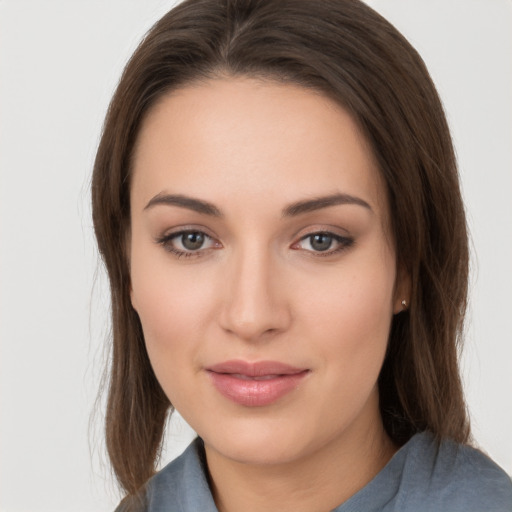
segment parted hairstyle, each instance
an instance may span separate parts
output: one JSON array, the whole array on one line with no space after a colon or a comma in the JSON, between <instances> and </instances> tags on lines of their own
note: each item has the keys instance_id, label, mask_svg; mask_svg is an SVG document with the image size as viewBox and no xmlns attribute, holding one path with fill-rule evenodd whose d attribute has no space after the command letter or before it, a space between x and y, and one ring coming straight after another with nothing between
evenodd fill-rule
<instances>
[{"instance_id":1,"label":"parted hairstyle","mask_svg":"<svg viewBox=\"0 0 512 512\"><path fill-rule=\"evenodd\" d=\"M131 304L129 259L130 211L129 195L134 147L141 124L151 107L166 93L195 82L223 77L254 77L295 84L323 93L350 112L368 141L386 185L398 271L407 273L411 282L409 309L394 316L387 353L379 378L380 408L385 428L392 439L400 446L418 431L429 430L440 439L449 437L459 442L469 442L469 425L457 363L467 299L468 263L467 230L453 146L441 103L423 60L402 35L387 21L359 0L187 0L172 9L151 28L127 64L108 110L94 166L92 182L92 205L94 226L99 249L109 276L111 294L112 340L106 418L106 443L110 461L119 482L128 495L134 495L154 473L166 421L173 407L158 383L150 364L139 318Z\"/></svg>"}]
</instances>

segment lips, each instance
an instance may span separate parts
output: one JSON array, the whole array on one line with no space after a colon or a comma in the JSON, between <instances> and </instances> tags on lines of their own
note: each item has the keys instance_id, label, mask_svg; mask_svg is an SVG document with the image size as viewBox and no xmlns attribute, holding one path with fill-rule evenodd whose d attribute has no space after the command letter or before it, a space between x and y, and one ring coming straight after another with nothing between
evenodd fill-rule
<instances>
[{"instance_id":1,"label":"lips","mask_svg":"<svg viewBox=\"0 0 512 512\"><path fill-rule=\"evenodd\" d=\"M251 363L239 360L231 360L205 368L214 386L223 396L240 405L251 407L258 407L270 405L294 390L309 373L309 369L299 368L275 361L262 361Z\"/></svg>"}]
</instances>

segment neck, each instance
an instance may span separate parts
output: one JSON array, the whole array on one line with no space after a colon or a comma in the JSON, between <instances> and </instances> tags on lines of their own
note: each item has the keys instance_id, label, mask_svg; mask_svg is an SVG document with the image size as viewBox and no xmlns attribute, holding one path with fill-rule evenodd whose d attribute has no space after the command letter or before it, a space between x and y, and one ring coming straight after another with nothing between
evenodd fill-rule
<instances>
[{"instance_id":1,"label":"neck","mask_svg":"<svg viewBox=\"0 0 512 512\"><path fill-rule=\"evenodd\" d=\"M370 482L374 477L387 463L395 452L396 448L384 430L379 416L376 424L371 425L365 430L359 429L337 438L326 444L320 449L294 460L279 464L249 464L227 459L210 447L205 446L213 496L219 512L233 512L241 510L248 512L258 512L272 510L300 512L329 511L343 503Z\"/></svg>"}]
</instances>

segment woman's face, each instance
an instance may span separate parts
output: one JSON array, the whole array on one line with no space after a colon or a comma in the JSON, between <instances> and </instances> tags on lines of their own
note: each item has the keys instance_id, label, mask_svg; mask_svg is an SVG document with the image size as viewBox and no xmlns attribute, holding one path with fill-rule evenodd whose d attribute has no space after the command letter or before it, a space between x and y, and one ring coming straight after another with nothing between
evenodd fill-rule
<instances>
[{"instance_id":1,"label":"woman's face","mask_svg":"<svg viewBox=\"0 0 512 512\"><path fill-rule=\"evenodd\" d=\"M164 97L145 119L137 142L131 193L131 256L132 302L140 317L148 353L157 378L173 405L204 440L208 450L233 460L256 463L290 462L335 445L348 447L381 426L378 405L377 379L385 354L392 315L400 309L400 286L395 287L395 256L390 233L385 188L364 138L347 112L326 97L301 87L243 78L225 78L184 88Z\"/></svg>"}]
</instances>

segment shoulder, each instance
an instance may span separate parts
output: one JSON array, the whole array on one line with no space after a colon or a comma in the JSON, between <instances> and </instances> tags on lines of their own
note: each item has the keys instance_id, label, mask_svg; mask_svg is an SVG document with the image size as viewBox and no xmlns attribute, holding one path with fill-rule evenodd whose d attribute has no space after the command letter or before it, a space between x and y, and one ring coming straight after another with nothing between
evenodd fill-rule
<instances>
[{"instance_id":1,"label":"shoulder","mask_svg":"<svg viewBox=\"0 0 512 512\"><path fill-rule=\"evenodd\" d=\"M470 446L458 444L450 440L445 440L439 443L430 434L424 433L414 437L410 442L404 469L403 479L408 482L414 491L405 495L405 500L424 500L428 496L428 510L445 510L471 512L485 510L489 512L512 512L512 480L501 468L482 452Z\"/></svg>"},{"instance_id":2,"label":"shoulder","mask_svg":"<svg viewBox=\"0 0 512 512\"><path fill-rule=\"evenodd\" d=\"M198 511L205 512L217 512L209 487L204 467L202 441L198 438L188 446L183 454L171 462L151 478L144 487L142 496L124 500L114 512L194 512Z\"/></svg>"}]
</instances>

